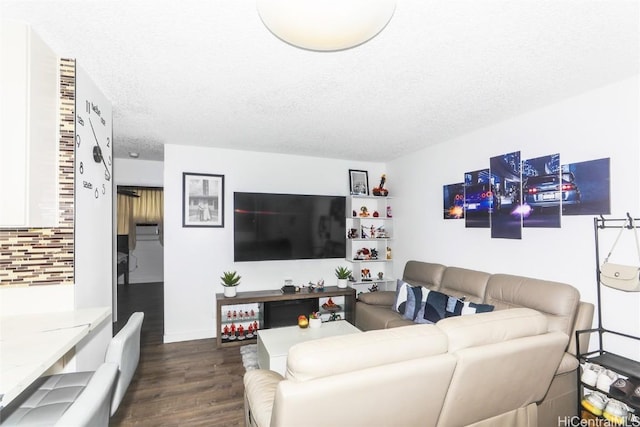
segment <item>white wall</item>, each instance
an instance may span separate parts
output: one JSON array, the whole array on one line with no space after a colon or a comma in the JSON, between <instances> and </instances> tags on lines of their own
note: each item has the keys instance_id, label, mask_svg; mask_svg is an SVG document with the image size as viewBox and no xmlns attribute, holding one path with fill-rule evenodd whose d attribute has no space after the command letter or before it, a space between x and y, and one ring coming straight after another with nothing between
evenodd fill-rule
<instances>
[{"instance_id":1,"label":"white wall","mask_svg":"<svg viewBox=\"0 0 640 427\"><path fill-rule=\"evenodd\" d=\"M76 134L81 142L75 145L75 165L74 248L75 308L83 308L112 306L113 268L112 259L114 254L113 239L113 179L105 180L105 166L101 163L96 163L93 158L93 146L100 144L104 159L112 159L113 144L107 145L107 140L112 140L112 105L91 78L80 66L76 63L76 116L83 118L84 125L79 125L80 120L76 120ZM104 352L111 336L112 325L110 324L85 345L77 348L77 370L95 370L104 360ZM87 102L96 107L87 112ZM95 130L89 126L94 123ZM104 184L104 193L100 191ZM95 196L97 189L99 196ZM88 188L90 182L92 187Z\"/></svg>"},{"instance_id":2,"label":"white wall","mask_svg":"<svg viewBox=\"0 0 640 427\"><path fill-rule=\"evenodd\" d=\"M137 159L130 159L116 158L114 161L114 180L116 185L135 186L162 187L164 178L163 174L164 168L163 162ZM115 144L119 143L115 140Z\"/></svg>"},{"instance_id":3,"label":"white wall","mask_svg":"<svg viewBox=\"0 0 640 427\"><path fill-rule=\"evenodd\" d=\"M138 238L136 248L132 251L130 259L130 275L129 284L141 283L160 282L164 281L163 247L158 240L150 241L144 241ZM115 171L115 184L124 186L157 187L163 187L164 162L135 159L127 159L117 158L114 165ZM123 283L122 276L118 283Z\"/></svg>"},{"instance_id":4,"label":"white wall","mask_svg":"<svg viewBox=\"0 0 640 427\"><path fill-rule=\"evenodd\" d=\"M583 300L595 302L596 296L593 216L562 216L562 229L522 229L522 240L491 239L489 229L465 229L464 220L443 220L442 192L444 185L462 182L464 172L489 168L489 157L520 150L523 160L560 152L562 164L611 157L611 218L624 217L627 211L640 218L639 192L640 188L639 168L640 162L638 125L639 111L639 86L637 77L613 84L480 130L388 163L388 176L396 197L394 209L396 242L394 251L396 276L401 275L404 263L410 258L487 271L517 274L570 283L580 290ZM604 289L603 325L609 328L640 336L640 293L614 292ZM640 347L630 346L628 342L615 344L618 352L637 358ZM629 262L638 262L631 238L626 246ZM607 252L611 241L606 239L602 251Z\"/></svg>"},{"instance_id":5,"label":"white wall","mask_svg":"<svg viewBox=\"0 0 640 427\"><path fill-rule=\"evenodd\" d=\"M165 145L164 179L165 199L165 250L164 255L165 277L165 342L214 337L216 333L215 318L215 294L223 291L219 277L225 270L237 270L243 278L239 291L276 289L282 286L285 277L291 277L295 283L305 283L323 278L329 283L335 279L334 270L340 260L316 260L253 262L233 263L233 192L240 191L333 195L347 195L349 191L348 169L368 170L371 188L384 170L383 164L231 150ZM182 172L225 174L225 228L183 228L181 211L182 197Z\"/></svg>"}]
</instances>

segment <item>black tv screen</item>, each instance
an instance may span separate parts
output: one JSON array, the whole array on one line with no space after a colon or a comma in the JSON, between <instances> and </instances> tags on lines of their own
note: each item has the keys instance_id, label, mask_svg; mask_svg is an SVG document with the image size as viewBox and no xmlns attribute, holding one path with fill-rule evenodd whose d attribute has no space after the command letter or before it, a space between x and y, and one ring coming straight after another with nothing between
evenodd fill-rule
<instances>
[{"instance_id":1,"label":"black tv screen","mask_svg":"<svg viewBox=\"0 0 640 427\"><path fill-rule=\"evenodd\" d=\"M234 192L234 261L292 260L302 259L345 258L345 209L346 197L340 196L306 195Z\"/></svg>"}]
</instances>

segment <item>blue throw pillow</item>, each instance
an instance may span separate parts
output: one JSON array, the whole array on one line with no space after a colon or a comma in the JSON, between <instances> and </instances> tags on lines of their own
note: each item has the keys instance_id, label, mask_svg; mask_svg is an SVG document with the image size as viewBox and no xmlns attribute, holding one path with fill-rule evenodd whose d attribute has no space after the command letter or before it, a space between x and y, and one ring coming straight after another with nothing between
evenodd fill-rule
<instances>
[{"instance_id":1,"label":"blue throw pillow","mask_svg":"<svg viewBox=\"0 0 640 427\"><path fill-rule=\"evenodd\" d=\"M437 291L429 290L425 289L422 294L422 304L414 320L417 323L423 323L430 324L436 322L445 316L448 299L447 295Z\"/></svg>"},{"instance_id":2,"label":"blue throw pillow","mask_svg":"<svg viewBox=\"0 0 640 427\"><path fill-rule=\"evenodd\" d=\"M473 314L479 313L490 312L494 310L494 305L465 302L461 312L462 315Z\"/></svg>"},{"instance_id":3,"label":"blue throw pillow","mask_svg":"<svg viewBox=\"0 0 640 427\"><path fill-rule=\"evenodd\" d=\"M417 314L421 307L422 299L422 287L418 286L409 286L407 289L407 298L403 318L410 320L414 320Z\"/></svg>"},{"instance_id":4,"label":"blue throw pillow","mask_svg":"<svg viewBox=\"0 0 640 427\"><path fill-rule=\"evenodd\" d=\"M460 298L453 297L437 291L430 291L423 287L422 294L422 303L418 311L414 320L417 323L435 323L444 318L463 315L487 312L493 311L494 305L476 303L464 301L464 297Z\"/></svg>"},{"instance_id":5,"label":"blue throw pillow","mask_svg":"<svg viewBox=\"0 0 640 427\"><path fill-rule=\"evenodd\" d=\"M393 306L393 310L399 313L404 315L406 307L407 295L408 289L410 286L409 284L399 279L397 281L396 294L396 298Z\"/></svg>"}]
</instances>

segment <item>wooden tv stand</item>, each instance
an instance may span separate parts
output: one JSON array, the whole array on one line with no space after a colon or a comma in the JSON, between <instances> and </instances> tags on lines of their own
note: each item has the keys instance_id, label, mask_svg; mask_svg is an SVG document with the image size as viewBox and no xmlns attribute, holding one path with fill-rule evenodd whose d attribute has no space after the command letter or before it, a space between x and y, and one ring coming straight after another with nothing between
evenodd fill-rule
<instances>
[{"instance_id":1,"label":"wooden tv stand","mask_svg":"<svg viewBox=\"0 0 640 427\"><path fill-rule=\"evenodd\" d=\"M263 302L300 300L305 299L315 299L344 296L344 303L342 310L345 319L353 325L355 322L355 313L356 293L354 288L339 288L336 286L329 286L321 290L311 291L303 290L299 292L291 293L283 293L280 289L276 290L242 292L238 292L236 296L229 298L225 297L223 293L216 293L216 320L217 328L216 343L218 347L225 346L241 345L256 342L256 338L223 342L222 337L223 319L222 314L225 306L235 306L243 304L249 304L258 303L262 307ZM257 319L262 328L262 310L258 310Z\"/></svg>"}]
</instances>

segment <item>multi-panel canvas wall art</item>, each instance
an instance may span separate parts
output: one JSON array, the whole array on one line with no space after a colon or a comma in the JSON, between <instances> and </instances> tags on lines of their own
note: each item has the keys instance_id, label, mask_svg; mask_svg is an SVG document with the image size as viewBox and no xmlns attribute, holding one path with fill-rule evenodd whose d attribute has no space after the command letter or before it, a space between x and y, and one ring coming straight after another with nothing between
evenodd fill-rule
<instances>
[{"instance_id":1,"label":"multi-panel canvas wall art","mask_svg":"<svg viewBox=\"0 0 640 427\"><path fill-rule=\"evenodd\" d=\"M492 189L494 204L491 214L491 238L521 239L521 214L518 208L520 201L518 195L521 184L521 169L520 152L513 152L490 158L490 181L492 185Z\"/></svg>"},{"instance_id":2,"label":"multi-panel canvas wall art","mask_svg":"<svg viewBox=\"0 0 640 427\"><path fill-rule=\"evenodd\" d=\"M525 160L521 160L520 152L513 152L489 158L490 168L477 170L464 173L464 182L460 183L443 185L443 219L464 219L466 228L491 228L491 238L522 239L522 227L533 228L559 228L561 224L561 217L568 215L599 215L610 214L610 159L606 158L562 165L558 153Z\"/></svg>"}]
</instances>

